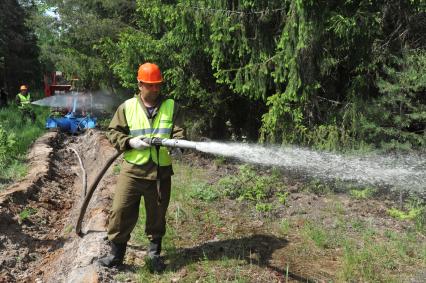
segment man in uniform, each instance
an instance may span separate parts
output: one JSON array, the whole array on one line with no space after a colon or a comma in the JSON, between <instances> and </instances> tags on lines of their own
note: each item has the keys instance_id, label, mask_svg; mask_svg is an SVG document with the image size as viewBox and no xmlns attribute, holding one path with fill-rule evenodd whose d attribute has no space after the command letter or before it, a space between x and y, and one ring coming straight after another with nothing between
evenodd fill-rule
<instances>
[{"instance_id":1,"label":"man in uniform","mask_svg":"<svg viewBox=\"0 0 426 283\"><path fill-rule=\"evenodd\" d=\"M173 173L171 162L171 157L167 148L151 146L142 140L143 137L152 137L182 139L185 131L179 126L181 124L178 105L172 100L160 94L160 87L163 80L159 67L151 63L145 63L139 67L137 78L140 93L119 106L113 118L110 123L108 137L111 143L119 150L124 152L124 159L118 179L114 196L107 234L112 247L112 253L98 260L101 265L109 267L122 265L126 248L131 233L137 222L141 197L144 198L146 217L145 233L150 241L148 252L149 261L152 271L159 272L163 271L165 266L160 256L162 240L166 227L166 211L169 205L171 185L171 177Z\"/></svg>"},{"instance_id":2,"label":"man in uniform","mask_svg":"<svg viewBox=\"0 0 426 283\"><path fill-rule=\"evenodd\" d=\"M36 116L31 106L31 97L26 86L22 85L20 88L20 92L16 95L16 99L15 100L22 114L23 119L28 116L31 120L33 124L36 120Z\"/></svg>"}]
</instances>

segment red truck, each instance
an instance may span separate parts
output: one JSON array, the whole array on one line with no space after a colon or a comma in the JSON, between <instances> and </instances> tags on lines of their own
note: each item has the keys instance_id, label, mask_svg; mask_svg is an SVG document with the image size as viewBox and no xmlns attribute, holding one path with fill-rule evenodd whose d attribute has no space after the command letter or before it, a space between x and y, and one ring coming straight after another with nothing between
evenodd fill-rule
<instances>
[{"instance_id":1,"label":"red truck","mask_svg":"<svg viewBox=\"0 0 426 283\"><path fill-rule=\"evenodd\" d=\"M55 71L44 75L44 88L45 96L48 97L55 94L55 90L56 91L68 92L71 89L72 85L66 80L63 73L59 71Z\"/></svg>"}]
</instances>

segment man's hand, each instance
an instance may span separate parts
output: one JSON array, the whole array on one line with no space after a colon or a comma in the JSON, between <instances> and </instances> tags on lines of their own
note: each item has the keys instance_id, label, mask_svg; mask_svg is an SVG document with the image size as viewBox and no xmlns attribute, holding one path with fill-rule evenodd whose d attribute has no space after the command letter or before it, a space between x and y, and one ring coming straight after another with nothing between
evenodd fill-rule
<instances>
[{"instance_id":1,"label":"man's hand","mask_svg":"<svg viewBox=\"0 0 426 283\"><path fill-rule=\"evenodd\" d=\"M151 147L150 146L149 144L145 142L139 137L134 137L129 140L129 144L133 149L137 149L139 150L147 148Z\"/></svg>"}]
</instances>

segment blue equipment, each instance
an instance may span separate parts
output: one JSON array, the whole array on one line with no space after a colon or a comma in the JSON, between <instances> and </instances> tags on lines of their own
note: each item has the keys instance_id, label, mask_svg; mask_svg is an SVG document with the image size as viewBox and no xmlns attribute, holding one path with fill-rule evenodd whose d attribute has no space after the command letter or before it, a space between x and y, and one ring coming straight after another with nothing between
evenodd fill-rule
<instances>
[{"instance_id":1,"label":"blue equipment","mask_svg":"<svg viewBox=\"0 0 426 283\"><path fill-rule=\"evenodd\" d=\"M90 128L95 128L96 124L96 117L84 116L77 117L74 112L70 112L63 117L49 117L46 121L46 129L54 129L58 128L62 131L71 133L72 134L76 134Z\"/></svg>"},{"instance_id":2,"label":"blue equipment","mask_svg":"<svg viewBox=\"0 0 426 283\"><path fill-rule=\"evenodd\" d=\"M62 131L67 132L72 134L76 134L90 128L95 128L97 119L94 117L90 117L90 115L77 115L76 111L78 98L76 95L73 99L73 107L71 111L62 117L56 117L50 116L46 121L46 129L59 129Z\"/></svg>"}]
</instances>

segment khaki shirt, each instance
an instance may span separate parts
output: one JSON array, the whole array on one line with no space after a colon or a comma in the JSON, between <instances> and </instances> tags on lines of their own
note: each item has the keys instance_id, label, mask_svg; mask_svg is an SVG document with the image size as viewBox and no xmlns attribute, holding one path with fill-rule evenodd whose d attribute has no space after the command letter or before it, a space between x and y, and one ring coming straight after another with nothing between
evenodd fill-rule
<instances>
[{"instance_id":1,"label":"khaki shirt","mask_svg":"<svg viewBox=\"0 0 426 283\"><path fill-rule=\"evenodd\" d=\"M130 150L129 140L131 139L130 132L125 115L124 106L123 102L116 111L108 127L109 131L107 137L113 146L120 151ZM130 177L152 180L157 180L157 165L150 159L147 164L140 165L132 164L124 160L121 169L121 174L125 174ZM184 129L181 127L183 122L182 115L181 116L179 105L175 102L173 117L173 126L171 138L176 139L183 139L185 136ZM171 165L169 166L160 166L159 176L161 179L169 177L174 173ZM159 102L155 108L150 120L153 120L157 114L162 101L166 99L163 95L159 97ZM142 101L139 95L136 95L147 117L149 117L147 110Z\"/></svg>"}]
</instances>

